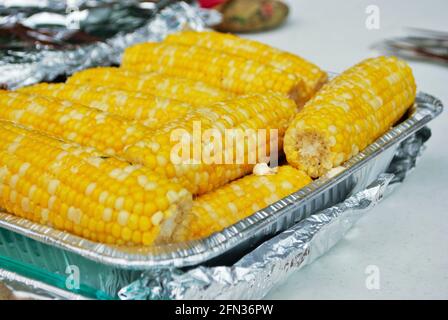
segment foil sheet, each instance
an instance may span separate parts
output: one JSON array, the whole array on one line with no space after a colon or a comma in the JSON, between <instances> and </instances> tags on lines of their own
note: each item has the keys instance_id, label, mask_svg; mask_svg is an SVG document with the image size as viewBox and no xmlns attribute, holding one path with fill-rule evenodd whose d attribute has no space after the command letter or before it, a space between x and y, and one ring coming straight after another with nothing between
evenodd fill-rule
<instances>
[{"instance_id":1,"label":"foil sheet","mask_svg":"<svg viewBox=\"0 0 448 320\"><path fill-rule=\"evenodd\" d=\"M279 235L264 243L232 266L208 267L199 266L186 272L175 269L159 269L148 271L137 281L122 289L119 293L119 297L124 300L161 299L261 299L276 285L284 280L292 273L311 263L334 246L355 223L361 217L381 200L394 176L393 174L382 174L367 188L350 197L343 202L311 216Z\"/></svg>"},{"instance_id":2,"label":"foil sheet","mask_svg":"<svg viewBox=\"0 0 448 320\"><path fill-rule=\"evenodd\" d=\"M0 52L0 87L11 89L43 81L50 81L62 75L68 75L80 70L95 66L119 64L122 53L126 47L136 43L148 41L160 41L168 34L186 28L201 31L209 24L213 24L219 22L219 14L211 10L205 10L185 2L161 1L156 4L147 2L143 4L137 1L102 1L98 0L80 1L56 1L50 0L33 2L21 0L8 1L2 0L0 4L0 28L6 28L20 22L20 27L26 31L20 31L20 36L34 34L40 42L32 48L26 48L22 50L13 50L8 43ZM76 40L85 42L81 45L68 43L61 40L71 36L80 27L90 30L91 34L75 37ZM46 26L51 25L53 29L58 24L58 31L50 37L44 32L40 32L38 26ZM76 20L76 26L71 30L70 24L72 20ZM135 16L130 16L129 9L133 12ZM73 12L67 10L71 8L77 8ZM115 24L117 29L109 30ZM68 27L60 29L60 25Z\"/></svg>"}]
</instances>

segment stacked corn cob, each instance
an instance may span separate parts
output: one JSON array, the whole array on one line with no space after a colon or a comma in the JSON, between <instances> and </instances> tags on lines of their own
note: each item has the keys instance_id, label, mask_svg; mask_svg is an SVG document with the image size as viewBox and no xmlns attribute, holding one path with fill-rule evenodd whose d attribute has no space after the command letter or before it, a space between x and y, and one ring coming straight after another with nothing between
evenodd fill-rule
<instances>
[{"instance_id":1,"label":"stacked corn cob","mask_svg":"<svg viewBox=\"0 0 448 320\"><path fill-rule=\"evenodd\" d=\"M122 68L144 72L160 72L172 76L180 76L197 81L203 81L213 86L219 87L237 94L262 93L268 91L280 92L287 95L301 105L301 92L305 91L303 81L295 75L256 61L195 46L190 46L168 43L142 43L126 49L123 59Z\"/></svg>"},{"instance_id":2,"label":"stacked corn cob","mask_svg":"<svg viewBox=\"0 0 448 320\"><path fill-rule=\"evenodd\" d=\"M158 96L130 91L121 90L109 87L103 86L60 84L49 84L44 83L18 89L19 92L47 96L70 101L81 104L117 115L129 120L135 120L152 129L156 128L174 118L182 117L192 109L192 105L178 101Z\"/></svg>"},{"instance_id":3,"label":"stacked corn cob","mask_svg":"<svg viewBox=\"0 0 448 320\"><path fill-rule=\"evenodd\" d=\"M4 121L0 121L0 206L17 215L34 221L53 226L58 229L68 231L92 240L114 244L149 245L155 242L162 242L170 240L179 220L191 206L191 194L174 181L161 178L148 169L111 158L105 158L91 148L83 148L74 144L68 144Z\"/></svg>"},{"instance_id":4,"label":"stacked corn cob","mask_svg":"<svg viewBox=\"0 0 448 320\"><path fill-rule=\"evenodd\" d=\"M191 81L187 79L180 78L180 74L176 77L171 77L161 73L143 73L134 72L119 68L105 67L103 68L97 68L89 69L76 73L67 80L67 84L76 85L85 84L96 85L100 84L115 88L146 93L180 101L195 105L206 105L214 102L226 100L233 97L231 93L205 84L199 81Z\"/></svg>"},{"instance_id":5,"label":"stacked corn cob","mask_svg":"<svg viewBox=\"0 0 448 320\"><path fill-rule=\"evenodd\" d=\"M312 177L319 177L332 168L340 165L362 150L390 128L396 121L400 119L413 102L416 95L416 85L410 68L405 62L393 57L380 57L368 59L349 69L323 87L321 91L305 105L303 111L298 113L288 129L285 138L284 149L289 163L294 166L305 171Z\"/></svg>"},{"instance_id":6,"label":"stacked corn cob","mask_svg":"<svg viewBox=\"0 0 448 320\"><path fill-rule=\"evenodd\" d=\"M210 31L206 32L186 31L170 35L165 39L165 43L179 44L189 46L197 46L219 51L224 53L234 55L246 59L251 59L297 76L304 84L303 91L299 92L301 102L305 102L311 98L327 80L327 75L314 64L296 55L291 54L258 42L238 37L234 35Z\"/></svg>"},{"instance_id":7,"label":"stacked corn cob","mask_svg":"<svg viewBox=\"0 0 448 320\"><path fill-rule=\"evenodd\" d=\"M272 93L268 95L257 94L237 98L233 100L213 104L208 107L197 108L186 117L176 119L153 132L151 136L127 147L124 153L125 158L133 162L142 164L160 174L169 177L184 177L188 183L189 191L195 194L202 194L218 187L249 172L257 161L266 161L265 157L260 159L259 155L266 155L269 159L271 148L278 145L281 149L283 135L291 119L296 114L296 106L293 101L280 94ZM226 129L242 130L247 129L252 129L250 136L244 136L236 141L214 145L208 139L204 140L200 136L197 141L190 140L196 133L198 124L202 132L212 132L214 136L226 137ZM188 138L186 146L188 155L187 159L177 147L183 138ZM263 139L258 139L258 129L267 130ZM183 133L179 139L173 139L173 132ZM199 148L198 154L201 158L194 158L194 148ZM238 151L243 154L241 158L237 159ZM180 159L173 163L173 155ZM203 156L210 156L206 160ZM255 144L249 143L256 140Z\"/></svg>"},{"instance_id":8,"label":"stacked corn cob","mask_svg":"<svg viewBox=\"0 0 448 320\"><path fill-rule=\"evenodd\" d=\"M4 91L0 93L0 119L12 121L59 138L86 146L91 146L106 154L113 155L120 154L125 147L142 139L147 135L147 128L138 124L129 122L123 119L101 111L78 104L67 101L62 101L57 99L24 93Z\"/></svg>"},{"instance_id":9,"label":"stacked corn cob","mask_svg":"<svg viewBox=\"0 0 448 320\"><path fill-rule=\"evenodd\" d=\"M193 207L190 214L181 222L181 226L177 229L174 235L174 239L179 242L203 238L234 224L240 220L249 216L253 213L268 206L273 203L294 192L299 190L311 182L311 180L305 173L290 166L287 165L278 167L278 172L261 176L253 174L242 178L195 199L193 203Z\"/></svg>"}]
</instances>

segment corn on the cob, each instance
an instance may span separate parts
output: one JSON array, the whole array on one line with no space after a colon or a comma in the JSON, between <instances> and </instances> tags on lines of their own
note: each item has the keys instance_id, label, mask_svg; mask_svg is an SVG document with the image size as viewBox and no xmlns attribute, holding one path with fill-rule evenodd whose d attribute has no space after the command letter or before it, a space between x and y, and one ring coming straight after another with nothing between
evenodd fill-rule
<instances>
[{"instance_id":1,"label":"corn on the cob","mask_svg":"<svg viewBox=\"0 0 448 320\"><path fill-rule=\"evenodd\" d=\"M192 106L186 103L162 97L111 88L112 87L85 85L75 85L60 83L52 84L43 83L18 89L19 92L34 94L53 97L78 103L117 115L129 120L135 120L152 129L157 127L173 118L177 118L182 116L192 109Z\"/></svg>"},{"instance_id":2,"label":"corn on the cob","mask_svg":"<svg viewBox=\"0 0 448 320\"><path fill-rule=\"evenodd\" d=\"M138 124L129 122L121 118L96 109L73 103L52 98L7 91L0 91L0 119L12 121L33 129L44 132L50 135L78 143L85 146L91 146L107 154L118 154L123 150L125 146L132 144L141 139L149 132L148 128Z\"/></svg>"},{"instance_id":3,"label":"corn on the cob","mask_svg":"<svg viewBox=\"0 0 448 320\"><path fill-rule=\"evenodd\" d=\"M202 82L175 77L170 77L164 74L158 73L141 73L120 68L108 67L101 67L84 70L76 73L67 79L67 83L75 85L84 84L107 86L125 90L134 91L151 94L184 102L194 105L205 105L216 102L226 100L233 97L232 93L208 85Z\"/></svg>"},{"instance_id":4,"label":"corn on the cob","mask_svg":"<svg viewBox=\"0 0 448 320\"><path fill-rule=\"evenodd\" d=\"M188 214L174 234L174 240L178 242L203 238L232 225L256 212L302 188L313 181L304 172L287 165L278 167L278 173L260 176L254 174L243 177L211 192L198 197L193 202L193 207L190 214Z\"/></svg>"},{"instance_id":5,"label":"corn on the cob","mask_svg":"<svg viewBox=\"0 0 448 320\"><path fill-rule=\"evenodd\" d=\"M314 95L318 90L327 80L327 74L314 64L296 55L280 50L259 42L243 38L230 34L222 33L211 31L200 32L192 31L185 31L169 35L164 42L181 44L190 46L195 45L242 57L248 59L252 59L264 64L277 68L286 72L294 74L304 82L305 86L304 92L300 92L302 101L306 101Z\"/></svg>"},{"instance_id":6,"label":"corn on the cob","mask_svg":"<svg viewBox=\"0 0 448 320\"><path fill-rule=\"evenodd\" d=\"M157 43L145 43L132 46L125 50L122 63L122 68L140 71L162 72L171 76L177 76L199 81L203 81L213 86L220 87L238 94L262 93L268 91L280 92L287 95L301 105L300 95L305 89L304 84L296 75L247 59L207 49L197 46L186 46L177 44Z\"/></svg>"},{"instance_id":7,"label":"corn on the cob","mask_svg":"<svg viewBox=\"0 0 448 320\"><path fill-rule=\"evenodd\" d=\"M131 146L127 147L124 154L125 158L136 163L140 163L160 174L169 177L182 177L189 183L187 189L194 194L201 194L207 192L241 176L251 171L254 164L264 159L264 155L268 156L278 143L280 149L285 130L295 113L297 108L294 102L282 94L272 93L268 95L257 94L211 105L209 107L197 108L185 118L175 120L153 132L151 136ZM187 155L185 158L184 150L178 147L187 138ZM245 136L232 136L238 129ZM184 133L181 137L172 136L174 132ZM209 138L204 138L207 133L213 133ZM217 143L213 140L218 134L217 141L222 143ZM265 133L257 129L266 129ZM195 138L199 132L199 138Z\"/></svg>"},{"instance_id":8,"label":"corn on the cob","mask_svg":"<svg viewBox=\"0 0 448 320\"><path fill-rule=\"evenodd\" d=\"M191 208L192 197L188 192L175 182L160 177L145 168L102 155L90 148L84 148L74 144L68 144L8 122L0 121L0 206L9 212L21 217L57 228L98 242L122 245L149 245L153 243L170 241L179 219Z\"/></svg>"},{"instance_id":9,"label":"corn on the cob","mask_svg":"<svg viewBox=\"0 0 448 320\"><path fill-rule=\"evenodd\" d=\"M416 93L416 87L411 69L405 62L394 57L379 57L366 60L349 69L323 87L320 92L305 105L303 110L297 114L294 120L289 127L285 136L284 149L289 163L294 166L305 171L312 177L319 177L332 168L338 166L362 150L390 128L406 111L413 103Z\"/></svg>"}]
</instances>

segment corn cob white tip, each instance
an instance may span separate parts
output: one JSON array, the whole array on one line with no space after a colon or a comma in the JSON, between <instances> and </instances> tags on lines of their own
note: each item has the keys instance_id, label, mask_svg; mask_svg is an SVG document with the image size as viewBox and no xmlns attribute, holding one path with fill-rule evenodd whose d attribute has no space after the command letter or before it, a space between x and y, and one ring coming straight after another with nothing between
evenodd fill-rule
<instances>
[{"instance_id":1,"label":"corn cob white tip","mask_svg":"<svg viewBox=\"0 0 448 320\"><path fill-rule=\"evenodd\" d=\"M345 167L341 166L339 166L334 168L333 168L328 171L324 176L327 180L328 179L332 178L336 176L345 170Z\"/></svg>"},{"instance_id":2,"label":"corn cob white tip","mask_svg":"<svg viewBox=\"0 0 448 320\"><path fill-rule=\"evenodd\" d=\"M260 163L256 164L253 170L253 174L259 176L268 175L272 175L277 173L278 171L278 167L272 168L266 163Z\"/></svg>"}]
</instances>

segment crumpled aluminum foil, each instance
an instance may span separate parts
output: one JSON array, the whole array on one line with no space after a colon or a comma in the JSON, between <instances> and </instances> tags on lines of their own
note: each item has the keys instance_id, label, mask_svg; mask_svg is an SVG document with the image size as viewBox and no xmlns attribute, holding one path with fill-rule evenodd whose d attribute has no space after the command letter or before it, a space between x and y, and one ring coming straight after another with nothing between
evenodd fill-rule
<instances>
[{"instance_id":1,"label":"crumpled aluminum foil","mask_svg":"<svg viewBox=\"0 0 448 320\"><path fill-rule=\"evenodd\" d=\"M382 174L367 188L351 196L341 203L313 215L264 243L231 266L207 267L201 266L185 271L173 268L163 269L157 269L145 272L140 279L122 289L119 293L119 297L124 300L149 299L261 299L275 286L283 281L291 274L311 263L332 248L363 215L375 206L398 185L402 183L407 175L415 166L424 148L424 143L431 135L431 130L425 127L402 143L389 168L388 173Z\"/></svg>"},{"instance_id":2,"label":"crumpled aluminum foil","mask_svg":"<svg viewBox=\"0 0 448 320\"><path fill-rule=\"evenodd\" d=\"M201 9L197 6L188 4L184 2L175 2L166 6L157 13L144 25L131 32L125 33L119 33L108 39L90 44L79 45L72 49L66 50L58 50L45 48L16 53L9 51L5 54L0 55L0 86L11 89L43 81L50 81L61 75L67 75L80 70L95 66L100 66L116 64L120 62L122 53L126 47L136 43L148 41L160 41L168 34L186 28L201 31L208 25L218 23L221 16L215 11ZM0 15L0 25L17 21L22 22L28 20L27 24L33 27L32 23L37 23L35 19L30 22L30 16L24 15L23 11L13 12L6 15ZM56 1L48 0L36 5L39 9L45 10L63 8L69 1ZM32 5L27 1L10 1L0 0L0 8L15 6L20 7L27 4ZM88 3L90 7L103 2L113 3L118 1L93 0L85 1L70 1L82 9L82 5ZM45 19L50 20L52 16L47 11L48 15L39 15L39 23L45 24ZM56 5L51 7L55 2L63 2ZM125 1L131 3L137 1ZM159 11L156 7L154 11ZM46 22L51 24L51 20Z\"/></svg>"}]
</instances>

